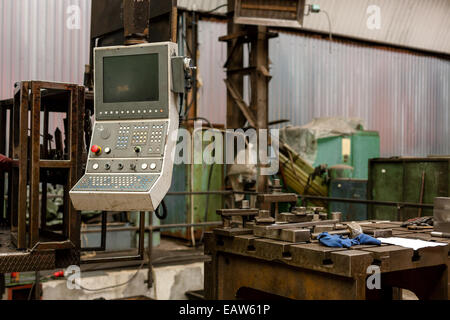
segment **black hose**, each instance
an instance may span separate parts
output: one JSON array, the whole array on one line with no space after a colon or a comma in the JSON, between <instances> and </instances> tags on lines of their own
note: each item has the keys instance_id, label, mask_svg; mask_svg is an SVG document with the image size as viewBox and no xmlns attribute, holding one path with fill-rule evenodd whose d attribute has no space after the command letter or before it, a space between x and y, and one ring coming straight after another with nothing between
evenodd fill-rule
<instances>
[{"instance_id":1,"label":"black hose","mask_svg":"<svg viewBox=\"0 0 450 320\"><path fill-rule=\"evenodd\" d=\"M163 199L160 205L155 212L156 217L161 220L165 220L167 218L168 214L168 210L166 205L164 201ZM163 213L164 214L160 215L160 209L162 205Z\"/></svg>"}]
</instances>

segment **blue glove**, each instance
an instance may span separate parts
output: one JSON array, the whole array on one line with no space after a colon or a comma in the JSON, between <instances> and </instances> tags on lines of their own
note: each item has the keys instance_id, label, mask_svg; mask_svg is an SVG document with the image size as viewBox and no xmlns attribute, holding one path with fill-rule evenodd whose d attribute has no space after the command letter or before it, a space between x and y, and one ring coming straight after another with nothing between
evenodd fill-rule
<instances>
[{"instance_id":1,"label":"blue glove","mask_svg":"<svg viewBox=\"0 0 450 320\"><path fill-rule=\"evenodd\" d=\"M351 246L358 245L381 245L381 241L378 240L368 235L364 234L358 235L355 239L344 238L340 235L330 235L326 232L319 234L318 239L321 244L329 247L346 248L350 248Z\"/></svg>"},{"instance_id":2,"label":"blue glove","mask_svg":"<svg viewBox=\"0 0 450 320\"><path fill-rule=\"evenodd\" d=\"M339 235L330 235L326 232L322 233L318 236L318 238L319 242L324 245L328 247L346 248L350 248L352 245L356 245L357 244L353 239L345 238Z\"/></svg>"},{"instance_id":3,"label":"blue glove","mask_svg":"<svg viewBox=\"0 0 450 320\"><path fill-rule=\"evenodd\" d=\"M381 241L368 235L364 234L360 234L353 240L355 240L359 243L357 244L366 245L381 245Z\"/></svg>"}]
</instances>

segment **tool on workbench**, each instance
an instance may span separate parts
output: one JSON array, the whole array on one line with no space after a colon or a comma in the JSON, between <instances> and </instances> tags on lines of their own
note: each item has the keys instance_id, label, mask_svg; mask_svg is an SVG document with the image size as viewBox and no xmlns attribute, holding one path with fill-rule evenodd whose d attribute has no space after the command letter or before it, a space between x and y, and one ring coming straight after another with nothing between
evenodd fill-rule
<instances>
[{"instance_id":1,"label":"tool on workbench","mask_svg":"<svg viewBox=\"0 0 450 320\"><path fill-rule=\"evenodd\" d=\"M407 220L406 222L401 225L401 227L405 228L407 227L409 228L411 226L430 226L432 227L434 223L433 222L433 217L429 216L425 216L427 217L419 217Z\"/></svg>"},{"instance_id":2,"label":"tool on workbench","mask_svg":"<svg viewBox=\"0 0 450 320\"><path fill-rule=\"evenodd\" d=\"M435 237L446 238L450 238L450 233L441 232L437 232L433 231L432 233L431 231L431 236Z\"/></svg>"},{"instance_id":3,"label":"tool on workbench","mask_svg":"<svg viewBox=\"0 0 450 320\"><path fill-rule=\"evenodd\" d=\"M269 225L275 223L275 220L271 215L270 211L266 210L260 210L259 213L259 215L255 217L255 223L258 225Z\"/></svg>"},{"instance_id":4,"label":"tool on workbench","mask_svg":"<svg viewBox=\"0 0 450 320\"><path fill-rule=\"evenodd\" d=\"M276 221L280 221L279 203L287 203L291 204L291 207L295 207L298 198L296 194L290 193L271 193L267 194L262 194L258 195L257 200L260 205L260 209L270 209L273 204L274 210L274 216Z\"/></svg>"},{"instance_id":5,"label":"tool on workbench","mask_svg":"<svg viewBox=\"0 0 450 320\"><path fill-rule=\"evenodd\" d=\"M311 239L311 229L312 229L320 225L334 225L339 221L335 220L328 220L326 221L313 221L298 223L278 223L270 225L255 225L253 231L254 235L258 237L282 241L290 242L294 243L305 242L309 242Z\"/></svg>"},{"instance_id":6,"label":"tool on workbench","mask_svg":"<svg viewBox=\"0 0 450 320\"><path fill-rule=\"evenodd\" d=\"M331 219L333 220L337 220L342 221L342 212L332 212L331 215Z\"/></svg>"},{"instance_id":7,"label":"tool on workbench","mask_svg":"<svg viewBox=\"0 0 450 320\"><path fill-rule=\"evenodd\" d=\"M246 222L250 220L250 217L254 217L259 215L259 209L254 208L250 208L248 200L243 200L242 205L240 209L223 209L217 210L217 214L222 217L223 224L222 228L215 229L215 232L222 235L229 236L248 234L253 233L253 230L249 228L246 228ZM233 217L242 217L242 226L235 226L233 220L232 222Z\"/></svg>"},{"instance_id":8,"label":"tool on workbench","mask_svg":"<svg viewBox=\"0 0 450 320\"><path fill-rule=\"evenodd\" d=\"M351 223L347 223L347 227L350 233L351 238L355 238L356 237L360 234L363 233L362 226L355 222L349 222Z\"/></svg>"},{"instance_id":9,"label":"tool on workbench","mask_svg":"<svg viewBox=\"0 0 450 320\"><path fill-rule=\"evenodd\" d=\"M393 233L392 229L367 229L363 228L363 233L371 236L375 238L387 238L392 237ZM339 230L329 231L328 234L332 235L351 236L351 233L349 229L343 229ZM315 232L311 234L311 238L316 240L321 233L319 232Z\"/></svg>"}]
</instances>

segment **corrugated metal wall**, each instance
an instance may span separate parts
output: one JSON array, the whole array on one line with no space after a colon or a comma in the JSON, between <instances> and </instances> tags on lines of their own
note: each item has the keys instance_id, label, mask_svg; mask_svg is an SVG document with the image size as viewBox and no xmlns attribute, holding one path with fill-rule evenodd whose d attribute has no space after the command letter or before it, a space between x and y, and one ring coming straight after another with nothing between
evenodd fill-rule
<instances>
[{"instance_id":1,"label":"corrugated metal wall","mask_svg":"<svg viewBox=\"0 0 450 320\"><path fill-rule=\"evenodd\" d=\"M270 41L271 72L273 76L270 86L270 120L289 119L293 125L304 125L316 117L340 116L362 118L366 124L366 129L379 131L381 136L381 156L426 156L430 154L450 154L450 61L432 57L344 42L333 42L330 49L330 41L281 32L279 38ZM222 82L225 77L222 67L226 58L226 46L217 40L219 36L226 34L226 24L217 22L201 21L199 33L201 52L199 63L203 85L201 92L199 111L200 115L210 118L214 123L225 123L226 119L225 87Z\"/></svg>"},{"instance_id":2,"label":"corrugated metal wall","mask_svg":"<svg viewBox=\"0 0 450 320\"><path fill-rule=\"evenodd\" d=\"M382 156L405 155L450 154L450 112L450 62L442 59L334 41L330 55L329 41L280 32L280 37L271 41L270 50L273 79L270 86L270 120L286 118L296 125L305 124L315 117L328 116L360 117L366 121L368 129L380 131ZM84 66L88 61L90 22L90 0L0 0L0 99L11 98L13 82L30 79L82 83ZM199 66L203 85L201 90L199 113L217 123L224 123L226 112L226 91L223 82L225 75L222 67L226 59L226 46L217 40L219 36L226 34L226 24L217 22L201 21L199 30L200 54ZM71 5L79 5L81 22L80 29L69 30L66 25L68 17L67 8Z\"/></svg>"},{"instance_id":3,"label":"corrugated metal wall","mask_svg":"<svg viewBox=\"0 0 450 320\"><path fill-rule=\"evenodd\" d=\"M84 65L89 62L90 14L91 0L0 0L0 99L7 99L12 97L14 83L21 80L41 80L76 83L83 84ZM74 26L72 18L78 12L69 10L71 5L79 7L80 29L71 29L67 26Z\"/></svg>"},{"instance_id":4,"label":"corrugated metal wall","mask_svg":"<svg viewBox=\"0 0 450 320\"><path fill-rule=\"evenodd\" d=\"M290 119L293 125L302 125L317 117L341 116L348 117L357 117L365 120L367 129L379 131L381 136L381 156L426 156L430 154L450 154L450 110L450 61L432 57L341 42L333 42L330 50L330 42L316 38L280 33L280 37L271 41L270 48L270 57L273 63L271 72L273 76L270 86L270 119Z\"/></svg>"},{"instance_id":5,"label":"corrugated metal wall","mask_svg":"<svg viewBox=\"0 0 450 320\"><path fill-rule=\"evenodd\" d=\"M313 4L318 4L329 14L332 24L333 33L344 36L421 49L450 54L450 35L448 31L450 27L450 1L446 0L342 0L314 0ZM324 13L307 15L304 20L304 29L329 33L329 24ZM374 28L370 24L379 21L379 25Z\"/></svg>"},{"instance_id":6,"label":"corrugated metal wall","mask_svg":"<svg viewBox=\"0 0 450 320\"><path fill-rule=\"evenodd\" d=\"M227 101L226 87L224 81L226 74L223 67L227 58L227 47L226 43L217 41L220 36L226 35L226 24L222 23L205 21L199 21L199 58L198 63L201 82L201 87L199 91L199 96L198 115L209 119L212 123L219 124L226 124L226 99Z\"/></svg>"},{"instance_id":7,"label":"corrugated metal wall","mask_svg":"<svg viewBox=\"0 0 450 320\"><path fill-rule=\"evenodd\" d=\"M362 39L372 41L449 54L450 50L450 4L450 0L322 0L306 1L307 4L313 3L319 5L322 11L318 14L310 14L304 17L302 29L318 32L329 33L330 27L325 11L329 14L333 34L339 35L350 38ZM203 12L208 11L228 2L227 0L178 0L178 7ZM227 8L221 8L216 14L223 14L227 12ZM259 0L260 3L265 2L269 4L269 0Z\"/></svg>"}]
</instances>

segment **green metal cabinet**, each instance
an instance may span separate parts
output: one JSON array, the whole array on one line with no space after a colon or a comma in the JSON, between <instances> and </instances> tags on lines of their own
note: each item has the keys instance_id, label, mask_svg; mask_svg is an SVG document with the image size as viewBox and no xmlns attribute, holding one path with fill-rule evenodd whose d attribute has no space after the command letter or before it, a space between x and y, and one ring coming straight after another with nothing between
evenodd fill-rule
<instances>
[{"instance_id":1,"label":"green metal cabinet","mask_svg":"<svg viewBox=\"0 0 450 320\"><path fill-rule=\"evenodd\" d=\"M314 163L314 167L324 164L328 164L329 167L343 164L351 166L354 168L351 178L368 180L368 163L369 159L380 157L380 138L378 132L370 131L359 131L349 136L341 136L321 138L317 140L317 155ZM347 145L348 151L343 147ZM348 153L348 156L343 155Z\"/></svg>"},{"instance_id":2,"label":"green metal cabinet","mask_svg":"<svg viewBox=\"0 0 450 320\"><path fill-rule=\"evenodd\" d=\"M330 197L335 198L340 198L358 200L367 200L367 180L347 179L335 179L331 181L329 189ZM329 212L341 212L343 221L360 221L367 220L367 210L368 212L367 204L340 202L330 202L329 207Z\"/></svg>"},{"instance_id":3,"label":"green metal cabinet","mask_svg":"<svg viewBox=\"0 0 450 320\"><path fill-rule=\"evenodd\" d=\"M392 159L374 159L369 162L369 182L368 187L369 199L383 201L420 203L420 196L422 188L422 179L423 173L425 173L423 187L423 204L433 204L435 197L448 197L450 194L450 158L394 158ZM419 208L402 208L399 212L396 207L389 206L369 205L369 216L371 219L392 220L400 220L402 221L419 216ZM420 216L433 216L432 209L423 209Z\"/></svg>"}]
</instances>

